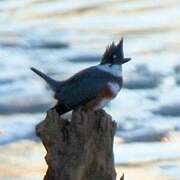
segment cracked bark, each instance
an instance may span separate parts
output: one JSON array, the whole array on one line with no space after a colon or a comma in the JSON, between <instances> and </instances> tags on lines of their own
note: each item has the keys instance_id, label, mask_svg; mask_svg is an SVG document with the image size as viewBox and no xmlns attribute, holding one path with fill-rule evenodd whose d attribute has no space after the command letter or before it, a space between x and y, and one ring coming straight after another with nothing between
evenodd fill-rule
<instances>
[{"instance_id":1,"label":"cracked bark","mask_svg":"<svg viewBox=\"0 0 180 180\"><path fill-rule=\"evenodd\" d=\"M80 109L73 111L71 120L64 119L58 115L54 109L50 109L47 113L45 120L38 124L36 128L36 133L41 139L47 151L46 157L45 158L48 165L48 169L45 176L44 175L44 180L116 180L116 174L114 166L113 143L114 136L116 127L116 123L112 119L106 112L102 110L94 111L89 110L87 111L80 110Z\"/></svg>"}]
</instances>

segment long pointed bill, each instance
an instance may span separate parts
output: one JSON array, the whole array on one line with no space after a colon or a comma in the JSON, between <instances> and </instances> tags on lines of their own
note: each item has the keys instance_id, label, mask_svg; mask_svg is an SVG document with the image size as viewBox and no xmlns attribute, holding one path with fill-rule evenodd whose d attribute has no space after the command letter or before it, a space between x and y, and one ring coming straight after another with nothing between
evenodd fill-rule
<instances>
[{"instance_id":1,"label":"long pointed bill","mask_svg":"<svg viewBox=\"0 0 180 180\"><path fill-rule=\"evenodd\" d=\"M122 64L126 63L132 59L130 58L124 58Z\"/></svg>"}]
</instances>

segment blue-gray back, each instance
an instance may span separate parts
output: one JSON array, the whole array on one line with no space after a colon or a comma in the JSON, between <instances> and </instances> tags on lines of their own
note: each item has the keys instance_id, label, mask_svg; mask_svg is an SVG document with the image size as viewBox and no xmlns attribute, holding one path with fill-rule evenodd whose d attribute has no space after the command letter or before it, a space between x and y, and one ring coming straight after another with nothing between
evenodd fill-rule
<instances>
[{"instance_id":1,"label":"blue-gray back","mask_svg":"<svg viewBox=\"0 0 180 180\"><path fill-rule=\"evenodd\" d=\"M65 104L68 107L73 108L79 105L87 102L97 97L102 89L110 82L114 81L122 84L122 80L113 76L110 74L106 72L99 70L94 66L81 71L62 83L61 87L60 87L55 96L57 100L61 103Z\"/></svg>"}]
</instances>

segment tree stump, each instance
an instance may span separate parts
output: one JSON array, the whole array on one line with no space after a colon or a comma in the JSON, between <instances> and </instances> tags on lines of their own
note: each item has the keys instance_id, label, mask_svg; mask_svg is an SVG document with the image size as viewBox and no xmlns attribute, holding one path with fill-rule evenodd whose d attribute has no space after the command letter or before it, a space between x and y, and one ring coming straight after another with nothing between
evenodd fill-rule
<instances>
[{"instance_id":1,"label":"tree stump","mask_svg":"<svg viewBox=\"0 0 180 180\"><path fill-rule=\"evenodd\" d=\"M45 120L38 124L36 128L37 135L40 137L47 151L46 157L45 158L48 165L48 169L45 176L44 175L44 180L116 180L116 174L114 166L113 143L114 136L116 127L116 123L112 120L111 116L107 114L104 110L92 111L91 110L85 111L80 109L73 111L71 120L64 119L59 116L55 109L50 109L47 113Z\"/></svg>"}]
</instances>

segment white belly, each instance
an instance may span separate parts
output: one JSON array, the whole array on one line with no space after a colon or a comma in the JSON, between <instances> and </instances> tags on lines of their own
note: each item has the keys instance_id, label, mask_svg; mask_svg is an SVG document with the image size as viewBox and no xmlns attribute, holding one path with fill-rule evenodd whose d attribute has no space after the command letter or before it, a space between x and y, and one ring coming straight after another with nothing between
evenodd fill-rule
<instances>
[{"instance_id":1,"label":"white belly","mask_svg":"<svg viewBox=\"0 0 180 180\"><path fill-rule=\"evenodd\" d=\"M100 103L98 106L97 108L96 106L96 109L100 109L105 107L112 99L106 98L104 98Z\"/></svg>"}]
</instances>

